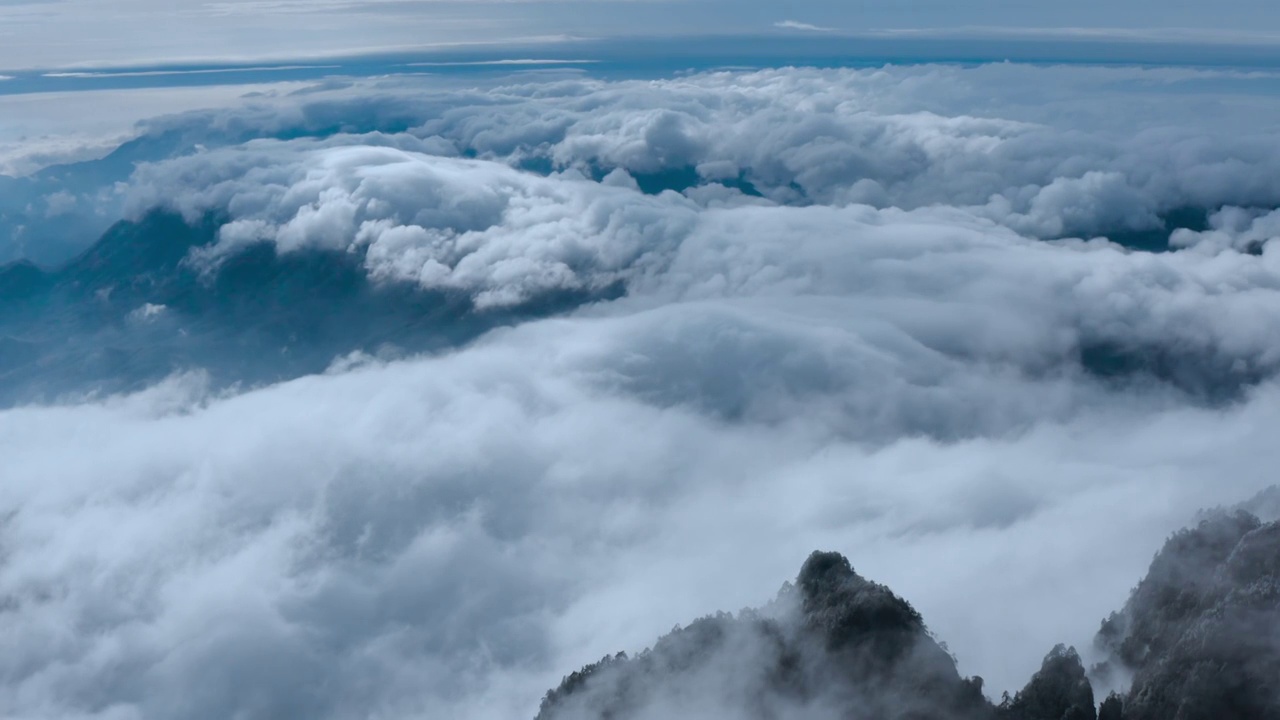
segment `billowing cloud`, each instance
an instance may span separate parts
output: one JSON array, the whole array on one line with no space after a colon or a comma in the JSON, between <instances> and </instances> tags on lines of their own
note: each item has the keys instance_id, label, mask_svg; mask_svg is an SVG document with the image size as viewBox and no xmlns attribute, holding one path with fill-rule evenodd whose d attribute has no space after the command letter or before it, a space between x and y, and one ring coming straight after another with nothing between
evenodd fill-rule
<instances>
[{"instance_id":1,"label":"billowing cloud","mask_svg":"<svg viewBox=\"0 0 1280 720\"><path fill-rule=\"evenodd\" d=\"M452 145L454 150L531 169L543 166L603 173L618 167L636 175L644 187L681 187L702 182L741 183L777 203L868 204L911 208L937 204L955 205L1037 237L1160 228L1159 217L1184 207L1215 209L1223 205L1266 206L1279 202L1268 179L1278 163L1270 128L1246 113L1254 102L1249 97L1199 99L1201 87L1216 80L1264 85L1269 78L1172 70L1033 69L1015 66L990 66L971 71L933 67L864 72L803 70L701 75L675 81L606 83L582 80L534 86L506 86L487 93L386 100L420 116L408 136ZM1211 102L1204 111L1171 122L1169 114L1192 102ZM1215 122L1219 111L1237 113L1226 124ZM1118 116L1141 118L1141 125L1117 121ZM1046 92L1043 85L1060 83L1058 91ZM1060 114L1074 107L1068 122Z\"/></svg>"},{"instance_id":2,"label":"billowing cloud","mask_svg":"<svg viewBox=\"0 0 1280 720\"><path fill-rule=\"evenodd\" d=\"M570 170L570 175L540 178L491 162L438 158L385 147L337 147L300 154L293 144L219 157L197 156L140 176L149 194L193 217L218 208L235 208L236 219L222 227L217 245L196 252L193 262L212 269L220 258L256 241L273 241L281 253L311 248L342 250L365 249L365 263L374 278L412 281L432 290L462 289L474 294L478 307L517 304L552 290L597 290L667 258L692 221L692 203L648 198L610 178L598 184ZM176 172L206 184L194 194L173 193L166 172ZM272 151L283 155L284 163L273 162Z\"/></svg>"},{"instance_id":3,"label":"billowing cloud","mask_svg":"<svg viewBox=\"0 0 1280 720\"><path fill-rule=\"evenodd\" d=\"M475 157L538 172L576 170L597 180L614 169L626 170L646 192L719 184L780 204L867 204L908 209L947 204L1036 237L1105 235L1161 248L1173 228L1205 229L1204 215L1223 206L1275 207L1280 200L1270 179L1280 169L1273 129L1262 120L1277 109L1264 93L1274 78L1268 74L1170 69L1037 68L993 64L970 70L932 66L865 71L801 70L706 74L661 81L606 82L584 78L460 91L445 81L405 79L321 85L293 98L271 97L260 90L236 109L149 121L140 139L86 172L85 183L72 182L73 173L59 172L57 188L33 181L40 197L59 189L93 197L86 220L100 231L120 211L114 183L127 181L135 163L162 160L194 146L216 149L255 137L327 137L326 145L381 144L430 155ZM26 227L27 193L14 192L9 222ZM87 243L95 234L62 232L56 238ZM1251 90L1235 94L1213 93L1223 82ZM22 246L39 249L42 240L28 237ZM153 199L142 196L134 208L148 207Z\"/></svg>"},{"instance_id":4,"label":"billowing cloud","mask_svg":"<svg viewBox=\"0 0 1280 720\"><path fill-rule=\"evenodd\" d=\"M3 587L15 633L5 639L7 690L0 701L14 715L227 716L409 714L416 708L449 708L458 717L525 716L562 672L610 651L641 647L671 625L710 610L761 602L811 546L846 547L864 573L890 584L918 605L971 671L1001 688L1019 685L1048 642L1087 635L1121 599L1166 531L1222 496L1244 496L1269 481L1276 388L1268 385L1230 412L1179 407L1137 394L1094 395L1086 405L1041 422L1038 395L1061 407L1081 400L970 371L960 378L872 376L864 384L816 374L822 363L848 363L852 379L876 361L828 345L843 335L816 322L822 298L813 299L806 330L694 305L624 317L551 321L500 334L474 348L441 358L369 366L228 398L209 397L185 378L137 396L84 406L6 411L1 415L6 463ZM969 439L937 442L915 434L938 423ZM900 438L867 446L849 431ZM76 455L64 453L68 432L76 437Z\"/></svg>"},{"instance_id":5,"label":"billowing cloud","mask_svg":"<svg viewBox=\"0 0 1280 720\"><path fill-rule=\"evenodd\" d=\"M1249 252L1262 251L1267 242L1280 236L1280 212L1236 207L1226 207L1209 217L1209 227L1202 231L1179 229L1170 237L1170 243L1175 247L1200 247L1206 250L1229 248Z\"/></svg>"}]
</instances>

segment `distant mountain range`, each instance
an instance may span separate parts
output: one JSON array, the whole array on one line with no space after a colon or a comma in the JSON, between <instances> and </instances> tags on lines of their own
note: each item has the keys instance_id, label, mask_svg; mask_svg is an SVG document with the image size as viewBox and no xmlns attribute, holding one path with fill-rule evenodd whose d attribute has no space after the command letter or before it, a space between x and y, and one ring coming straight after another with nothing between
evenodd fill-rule
<instances>
[{"instance_id":1,"label":"distant mountain range","mask_svg":"<svg viewBox=\"0 0 1280 720\"><path fill-rule=\"evenodd\" d=\"M359 254L314 250L279 255L272 245L257 245L233 255L213 274L203 273L185 261L190 250L214 241L219 223L215 217L191 226L175 215L155 212L136 222L119 222L89 249L58 270L46 270L25 261L0 266L0 406L56 400L67 394L131 392L184 370L208 372L215 385L262 384L324 371L337 357L360 351L382 356L452 347L500 325L573 307L589 297L572 293L546 297L516 309L476 311L469 295L426 290L414 283L370 280Z\"/></svg>"}]
</instances>

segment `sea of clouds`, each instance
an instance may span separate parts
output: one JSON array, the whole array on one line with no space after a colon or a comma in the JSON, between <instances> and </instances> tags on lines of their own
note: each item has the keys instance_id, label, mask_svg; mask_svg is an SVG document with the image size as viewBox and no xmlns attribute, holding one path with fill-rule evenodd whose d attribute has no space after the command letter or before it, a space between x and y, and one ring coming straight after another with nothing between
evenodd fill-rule
<instances>
[{"instance_id":1,"label":"sea of clouds","mask_svg":"<svg viewBox=\"0 0 1280 720\"><path fill-rule=\"evenodd\" d=\"M1280 414L1280 162L1273 75L1222 71L1000 65L708 73L651 81L606 81L575 74L522 78L476 89L433 90L430 78L338 83L147 121L117 155L12 177L5 219L30 243L43 217L76 215L85 229L161 209L221 223L216 239L187 258L206 277L248 247L347 253L374 279L467 297L475 313L528 306L564 290L599 299L429 355L390 360L343 347L329 372L251 388L213 386L197 364L144 391L0 410L0 715L16 718L529 718L562 675L609 652L639 650L680 621L766 601L815 547L844 552L860 573L904 595L989 693L1019 687L1056 642L1086 644L1106 614L1119 607L1165 537L1207 506L1234 503L1275 482ZM1153 234L1163 240L1153 252L1110 241Z\"/></svg>"}]
</instances>

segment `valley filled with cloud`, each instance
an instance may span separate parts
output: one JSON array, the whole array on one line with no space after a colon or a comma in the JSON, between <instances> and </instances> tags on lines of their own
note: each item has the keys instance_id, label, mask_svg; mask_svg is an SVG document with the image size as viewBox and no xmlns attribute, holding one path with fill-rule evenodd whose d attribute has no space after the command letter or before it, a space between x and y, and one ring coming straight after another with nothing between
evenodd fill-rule
<instances>
[{"instance_id":1,"label":"valley filled with cloud","mask_svg":"<svg viewBox=\"0 0 1280 720\"><path fill-rule=\"evenodd\" d=\"M1074 644L1088 663L1105 659L1091 644L1101 621L1124 604L1165 540L1207 508L1236 505L1273 485L1280 456L1280 187L1279 74L1260 69L997 64L703 71L651 79L602 78L572 67L467 82L408 75L263 86L141 120L119 144L66 142L46 157L22 151L0 181L0 493L0 716L19 718L534 718L544 694L572 670L620 651L637 653L680 622L768 602L814 549L834 550L916 607L964 676L982 676L988 698L1020 689L1056 643Z\"/></svg>"}]
</instances>

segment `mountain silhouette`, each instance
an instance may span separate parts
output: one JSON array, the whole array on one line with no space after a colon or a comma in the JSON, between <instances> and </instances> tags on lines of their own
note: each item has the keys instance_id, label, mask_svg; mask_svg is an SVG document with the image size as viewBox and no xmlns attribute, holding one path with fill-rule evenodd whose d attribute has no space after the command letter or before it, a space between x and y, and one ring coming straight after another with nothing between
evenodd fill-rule
<instances>
[{"instance_id":1,"label":"mountain silhouette","mask_svg":"<svg viewBox=\"0 0 1280 720\"><path fill-rule=\"evenodd\" d=\"M1261 720L1280 718L1280 541L1280 522L1268 523L1243 510L1211 512L1198 526L1171 536L1122 610L1104 621L1096 642L1108 659L1087 671L1075 648L1057 645L1022 690L994 705L982 695L982 678L961 678L953 658L933 636L912 606L887 588L857 575L844 555L817 551L805 562L794 584L788 583L768 606L734 615L719 613L673 631L633 658L621 652L571 674L545 696L536 720L645 720L674 717L779 720L877 719L896 720ZM1123 673L1133 678L1129 689L1096 702L1094 684L1107 684Z\"/></svg>"},{"instance_id":2,"label":"mountain silhouette","mask_svg":"<svg viewBox=\"0 0 1280 720\"><path fill-rule=\"evenodd\" d=\"M280 254L269 242L249 246L227 257L215 271L203 271L188 260L191 251L214 243L222 220L213 215L191 225L175 214L156 211L135 222L116 223L96 244L57 270L45 270L23 260L0 268L0 406L54 400L66 394L123 392L140 389L171 374L191 370L206 371L216 385L269 383L324 371L336 358L358 351L381 355L432 351L457 346L494 327L562 312L591 300L615 295L617 288L598 293L564 291L546 294L515 308L478 311L467 293L428 291L414 283L370 280L362 253L309 249Z\"/></svg>"}]
</instances>

